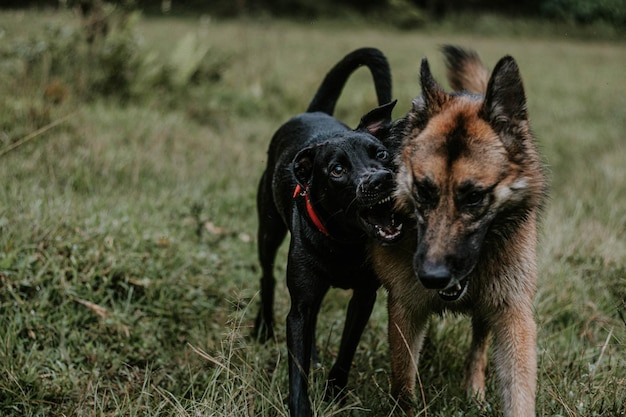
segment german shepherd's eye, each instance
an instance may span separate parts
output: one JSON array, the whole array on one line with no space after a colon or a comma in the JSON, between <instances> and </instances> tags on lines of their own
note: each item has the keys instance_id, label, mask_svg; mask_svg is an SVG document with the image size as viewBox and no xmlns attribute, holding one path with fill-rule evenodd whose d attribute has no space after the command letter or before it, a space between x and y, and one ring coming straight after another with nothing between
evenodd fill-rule
<instances>
[{"instance_id":1,"label":"german shepherd's eye","mask_svg":"<svg viewBox=\"0 0 626 417\"><path fill-rule=\"evenodd\" d=\"M467 195L464 199L464 205L469 206L475 206L480 204L483 200L485 196L483 192L474 191Z\"/></svg>"},{"instance_id":2,"label":"german shepherd's eye","mask_svg":"<svg viewBox=\"0 0 626 417\"><path fill-rule=\"evenodd\" d=\"M383 149L379 149L376 153L376 158L380 160L387 160L389 155L387 151Z\"/></svg>"},{"instance_id":3,"label":"german shepherd's eye","mask_svg":"<svg viewBox=\"0 0 626 417\"><path fill-rule=\"evenodd\" d=\"M341 177L346 173L346 169L340 164L337 164L333 166L330 171L330 175L336 178L340 178Z\"/></svg>"},{"instance_id":4,"label":"german shepherd's eye","mask_svg":"<svg viewBox=\"0 0 626 417\"><path fill-rule=\"evenodd\" d=\"M462 207L471 208L479 206L484 200L487 194L487 193L481 190L471 190L459 196L458 202Z\"/></svg>"},{"instance_id":5,"label":"german shepherd's eye","mask_svg":"<svg viewBox=\"0 0 626 417\"><path fill-rule=\"evenodd\" d=\"M419 182L415 180L413 184L414 193L416 201L418 208L429 208L435 206L437 203L438 198L438 194L435 186L428 181Z\"/></svg>"}]
</instances>

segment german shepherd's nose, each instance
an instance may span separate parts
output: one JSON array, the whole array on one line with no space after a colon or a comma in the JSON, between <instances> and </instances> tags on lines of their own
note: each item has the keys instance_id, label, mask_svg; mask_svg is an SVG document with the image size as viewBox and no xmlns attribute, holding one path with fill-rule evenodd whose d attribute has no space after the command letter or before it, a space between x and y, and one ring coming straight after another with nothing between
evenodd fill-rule
<instances>
[{"instance_id":1,"label":"german shepherd's nose","mask_svg":"<svg viewBox=\"0 0 626 417\"><path fill-rule=\"evenodd\" d=\"M418 277L426 289L443 289L447 287L451 280L451 273L449 269L446 265L426 261L421 263L415 267Z\"/></svg>"}]
</instances>

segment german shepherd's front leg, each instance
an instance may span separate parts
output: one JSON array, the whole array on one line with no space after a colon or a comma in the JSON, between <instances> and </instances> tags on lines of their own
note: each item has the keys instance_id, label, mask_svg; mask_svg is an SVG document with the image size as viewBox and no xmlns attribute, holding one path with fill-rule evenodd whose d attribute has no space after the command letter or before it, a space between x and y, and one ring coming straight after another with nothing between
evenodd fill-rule
<instances>
[{"instance_id":1,"label":"german shepherd's front leg","mask_svg":"<svg viewBox=\"0 0 626 417\"><path fill-rule=\"evenodd\" d=\"M494 356L499 382L504 413L504 417L535 417L535 401L537 374L536 325L532 313L531 300L525 301L518 301L518 305L512 306L498 313L493 326L494 334Z\"/></svg>"},{"instance_id":2,"label":"german shepherd's front leg","mask_svg":"<svg viewBox=\"0 0 626 417\"><path fill-rule=\"evenodd\" d=\"M396 296L390 292L388 299L388 309L389 313L388 332L391 356L392 380L391 394L405 414L410 417L414 415L415 389L417 367L427 328L429 315L427 311L421 311L421 314L415 311L407 311L405 302L398 302Z\"/></svg>"},{"instance_id":3,"label":"german shepherd's front leg","mask_svg":"<svg viewBox=\"0 0 626 417\"><path fill-rule=\"evenodd\" d=\"M472 340L469 354L466 361L465 368L465 372L464 387L470 397L480 402L484 402L485 398L485 371L487 364L487 355L490 329L487 321L475 314L472 318Z\"/></svg>"}]
</instances>

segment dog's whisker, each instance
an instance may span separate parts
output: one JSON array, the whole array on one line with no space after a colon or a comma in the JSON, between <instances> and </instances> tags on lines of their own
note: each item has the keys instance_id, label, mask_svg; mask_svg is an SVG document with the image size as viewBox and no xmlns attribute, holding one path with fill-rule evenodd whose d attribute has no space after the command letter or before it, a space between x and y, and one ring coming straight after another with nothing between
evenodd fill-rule
<instances>
[{"instance_id":1,"label":"dog's whisker","mask_svg":"<svg viewBox=\"0 0 626 417\"><path fill-rule=\"evenodd\" d=\"M351 200L346 209L346 211L350 211L351 210L353 205L356 205L358 200L356 196L355 198Z\"/></svg>"}]
</instances>

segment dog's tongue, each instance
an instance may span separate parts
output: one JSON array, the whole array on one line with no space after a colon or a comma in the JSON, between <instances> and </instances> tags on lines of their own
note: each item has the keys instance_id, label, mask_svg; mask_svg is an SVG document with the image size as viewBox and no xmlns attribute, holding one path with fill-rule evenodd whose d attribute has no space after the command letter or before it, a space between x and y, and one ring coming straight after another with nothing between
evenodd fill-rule
<instances>
[{"instance_id":1,"label":"dog's tongue","mask_svg":"<svg viewBox=\"0 0 626 417\"><path fill-rule=\"evenodd\" d=\"M373 224L379 227L378 228L387 233L393 233L393 229L395 229L395 227L392 216L386 215L388 216L373 216L368 216L368 221Z\"/></svg>"},{"instance_id":2,"label":"dog's tongue","mask_svg":"<svg viewBox=\"0 0 626 417\"><path fill-rule=\"evenodd\" d=\"M368 223L377 225L384 229L392 227L392 217L389 212L388 208L384 205L379 205L370 208L367 212L367 219Z\"/></svg>"},{"instance_id":3,"label":"dog's tongue","mask_svg":"<svg viewBox=\"0 0 626 417\"><path fill-rule=\"evenodd\" d=\"M381 205L369 209L367 216L367 222L374 225L379 236L384 239L395 237L400 233L401 225L396 225L394 216L387 205Z\"/></svg>"}]
</instances>

